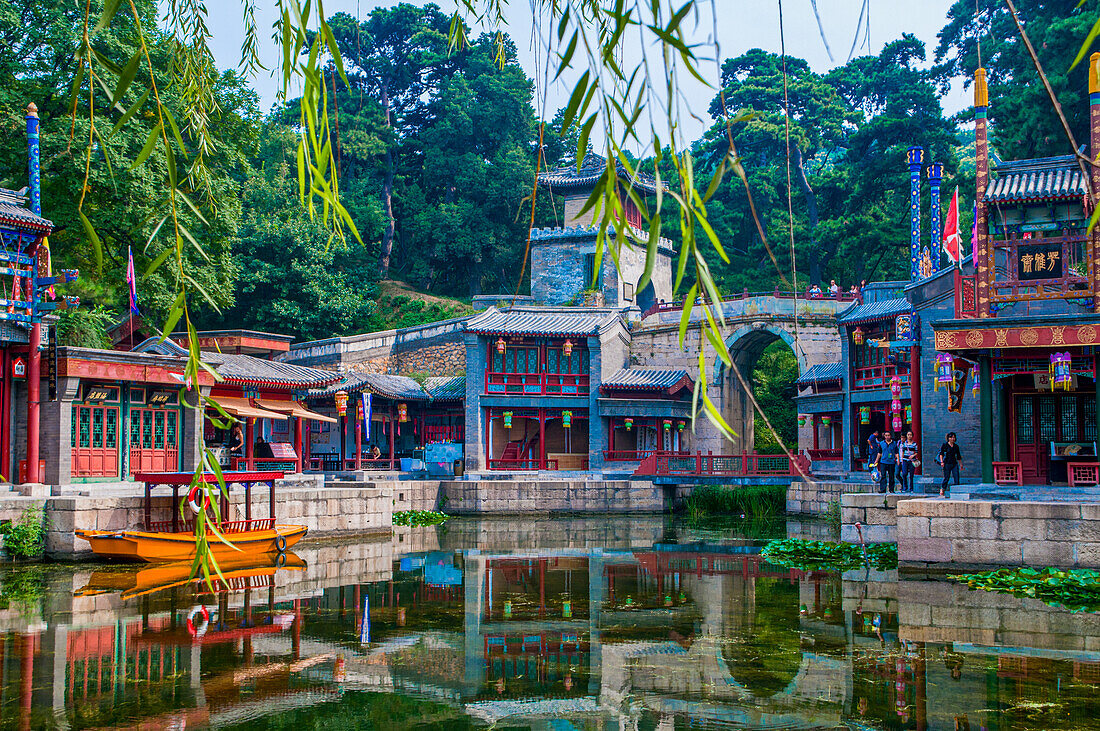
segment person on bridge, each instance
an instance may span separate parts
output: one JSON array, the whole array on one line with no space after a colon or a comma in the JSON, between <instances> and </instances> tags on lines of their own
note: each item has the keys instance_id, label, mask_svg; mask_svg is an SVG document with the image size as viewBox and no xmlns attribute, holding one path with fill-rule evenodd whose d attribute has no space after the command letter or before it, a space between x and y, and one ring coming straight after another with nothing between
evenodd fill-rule
<instances>
[{"instance_id":1,"label":"person on bridge","mask_svg":"<svg viewBox=\"0 0 1100 731\"><path fill-rule=\"evenodd\" d=\"M829 291L833 297L837 297L840 293L840 288L835 279L832 279L830 284Z\"/></svg>"},{"instance_id":2,"label":"person on bridge","mask_svg":"<svg viewBox=\"0 0 1100 731\"><path fill-rule=\"evenodd\" d=\"M883 439L878 442L873 459L874 465L878 466L880 474L879 479L879 493L894 492L895 480L895 472L897 468L898 454L898 445L893 439L893 432L887 429L883 435Z\"/></svg>"}]
</instances>

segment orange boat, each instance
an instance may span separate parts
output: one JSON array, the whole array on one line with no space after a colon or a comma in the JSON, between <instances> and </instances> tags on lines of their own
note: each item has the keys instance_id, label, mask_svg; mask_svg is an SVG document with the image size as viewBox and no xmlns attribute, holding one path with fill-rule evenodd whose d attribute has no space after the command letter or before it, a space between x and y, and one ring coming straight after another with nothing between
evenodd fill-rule
<instances>
[{"instance_id":1,"label":"orange boat","mask_svg":"<svg viewBox=\"0 0 1100 731\"><path fill-rule=\"evenodd\" d=\"M202 575L191 577L193 561L181 561L170 563L159 563L146 568L117 567L111 570L98 570L93 572L87 584L75 592L74 596L92 596L109 593L120 593L120 598L125 600L179 587L192 586L197 593L207 593L211 587ZM287 553L245 558L229 557L219 563L220 577L211 569L211 583L215 593L274 587L274 577L278 571L301 571L306 569L305 561L293 553Z\"/></svg>"},{"instance_id":2,"label":"orange boat","mask_svg":"<svg viewBox=\"0 0 1100 731\"><path fill-rule=\"evenodd\" d=\"M209 548L216 560L251 557L283 553L296 544L307 532L307 526L276 524L274 482L284 476L282 472L255 471L251 472L223 472L227 492L221 496L221 516L229 516L229 493L231 486L236 484L244 487L245 520L223 521L217 526L224 539L208 529L206 533ZM96 530L77 529L74 534L90 543L93 551L100 557L157 562L194 560L197 540L192 521L182 521L174 506L171 521L152 521L152 489L162 485L172 487L173 506L179 505L179 488L193 483L193 473L137 473L135 479L145 483L145 529ZM270 492L270 514L267 518L251 519L251 489L256 482L267 485ZM197 513L208 509L206 494L201 488L194 488L188 496L191 509ZM201 476L205 484L217 483L217 477L210 472ZM212 521L212 515L207 512L207 519Z\"/></svg>"}]
</instances>

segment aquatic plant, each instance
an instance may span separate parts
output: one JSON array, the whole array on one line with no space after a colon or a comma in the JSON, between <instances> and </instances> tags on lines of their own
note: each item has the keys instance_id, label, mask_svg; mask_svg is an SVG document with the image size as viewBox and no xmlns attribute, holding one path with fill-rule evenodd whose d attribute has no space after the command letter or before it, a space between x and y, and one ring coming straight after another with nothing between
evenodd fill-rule
<instances>
[{"instance_id":1,"label":"aquatic plant","mask_svg":"<svg viewBox=\"0 0 1100 731\"><path fill-rule=\"evenodd\" d=\"M684 501L684 507L691 519L696 520L707 515L722 514L759 518L783 514L785 510L787 486L783 485L751 485L735 487L708 485L697 487Z\"/></svg>"},{"instance_id":2,"label":"aquatic plant","mask_svg":"<svg viewBox=\"0 0 1100 731\"><path fill-rule=\"evenodd\" d=\"M970 574L948 575L949 579L965 583L972 589L1011 594L1015 596L1034 598L1053 606L1061 606L1073 612L1100 612L1100 571L1083 569L1026 568L1007 568Z\"/></svg>"},{"instance_id":3,"label":"aquatic plant","mask_svg":"<svg viewBox=\"0 0 1100 731\"><path fill-rule=\"evenodd\" d=\"M818 541L799 539L783 539L771 541L765 546L761 553L769 562L802 570L827 570L844 571L865 567L861 545L851 543ZM867 544L867 558L874 570L889 570L897 567L897 544L893 543Z\"/></svg>"},{"instance_id":4,"label":"aquatic plant","mask_svg":"<svg viewBox=\"0 0 1100 731\"><path fill-rule=\"evenodd\" d=\"M427 526L440 524L447 520L450 516L444 513L436 511L409 510L407 511L398 511L393 513L392 524L396 526Z\"/></svg>"},{"instance_id":5,"label":"aquatic plant","mask_svg":"<svg viewBox=\"0 0 1100 731\"><path fill-rule=\"evenodd\" d=\"M0 525L0 532L4 537L4 548L11 557L24 559L37 557L43 554L48 523L45 516L44 505L27 507L17 520Z\"/></svg>"},{"instance_id":6,"label":"aquatic plant","mask_svg":"<svg viewBox=\"0 0 1100 731\"><path fill-rule=\"evenodd\" d=\"M0 575L0 607L6 607L16 604L27 610L44 596L46 588L45 568L40 565L33 565L14 568Z\"/></svg>"}]
</instances>

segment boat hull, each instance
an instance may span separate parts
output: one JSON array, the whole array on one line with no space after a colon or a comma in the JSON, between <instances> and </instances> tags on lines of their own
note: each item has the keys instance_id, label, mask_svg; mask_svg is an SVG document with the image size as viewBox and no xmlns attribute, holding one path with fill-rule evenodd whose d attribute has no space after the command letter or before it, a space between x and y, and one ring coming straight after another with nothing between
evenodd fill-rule
<instances>
[{"instance_id":1,"label":"boat hull","mask_svg":"<svg viewBox=\"0 0 1100 731\"><path fill-rule=\"evenodd\" d=\"M74 534L90 543L93 552L102 557L150 562L193 560L196 555L196 536L190 532L152 532L133 530L95 530L77 529ZM279 553L288 550L306 534L308 527L299 525L277 525L272 529L246 531L228 534L225 542L211 532L207 533L208 547L216 559L229 558L241 558ZM280 536L285 543L278 546Z\"/></svg>"}]
</instances>

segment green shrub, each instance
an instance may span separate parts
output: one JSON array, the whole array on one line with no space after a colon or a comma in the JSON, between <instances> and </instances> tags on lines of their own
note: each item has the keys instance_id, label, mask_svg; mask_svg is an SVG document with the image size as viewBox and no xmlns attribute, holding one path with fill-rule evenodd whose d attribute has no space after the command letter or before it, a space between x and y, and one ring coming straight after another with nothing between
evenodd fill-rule
<instances>
[{"instance_id":1,"label":"green shrub","mask_svg":"<svg viewBox=\"0 0 1100 731\"><path fill-rule=\"evenodd\" d=\"M392 524L396 526L424 526L437 525L442 523L451 517L441 512L433 511L410 510L408 511L398 511L393 513Z\"/></svg>"},{"instance_id":2,"label":"green shrub","mask_svg":"<svg viewBox=\"0 0 1100 731\"><path fill-rule=\"evenodd\" d=\"M31 558L40 556L44 550L47 522L43 505L25 509L18 520L10 522L0 526L0 532L4 537L4 547L10 556L17 558Z\"/></svg>"},{"instance_id":3,"label":"green shrub","mask_svg":"<svg viewBox=\"0 0 1100 731\"><path fill-rule=\"evenodd\" d=\"M705 485L695 489L684 501L684 507L692 519L698 519L707 515L722 514L759 518L780 515L785 512L787 487L783 485L754 485L735 487Z\"/></svg>"}]
</instances>

